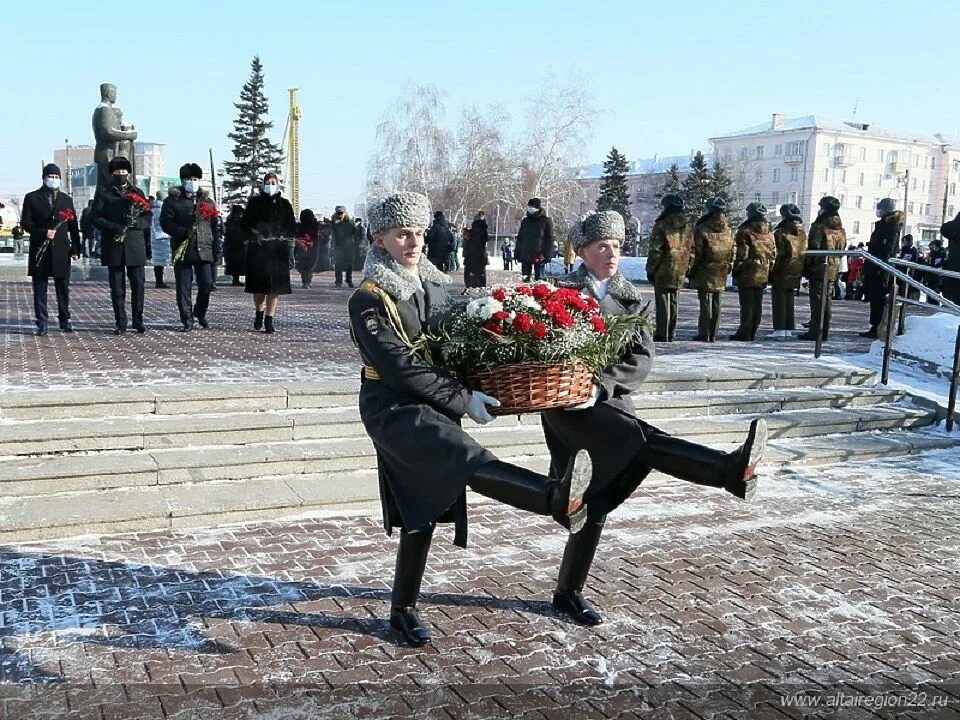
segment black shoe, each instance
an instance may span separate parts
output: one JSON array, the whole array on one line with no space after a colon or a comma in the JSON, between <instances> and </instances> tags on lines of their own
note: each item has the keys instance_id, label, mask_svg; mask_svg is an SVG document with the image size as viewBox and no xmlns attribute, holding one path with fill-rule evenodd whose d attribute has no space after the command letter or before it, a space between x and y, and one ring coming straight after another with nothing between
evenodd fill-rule
<instances>
[{"instance_id":1,"label":"black shoe","mask_svg":"<svg viewBox=\"0 0 960 720\"><path fill-rule=\"evenodd\" d=\"M731 336L730 335L729 340L733 341L744 342L751 342L752 340L748 337L741 336L737 334L735 334Z\"/></svg>"},{"instance_id":2,"label":"black shoe","mask_svg":"<svg viewBox=\"0 0 960 720\"><path fill-rule=\"evenodd\" d=\"M242 286L242 284L238 278L234 277L231 283L231 286Z\"/></svg>"},{"instance_id":3,"label":"black shoe","mask_svg":"<svg viewBox=\"0 0 960 720\"><path fill-rule=\"evenodd\" d=\"M817 336L813 333L807 332L800 335L795 339L805 341L817 341ZM823 339L826 340L825 336Z\"/></svg>"},{"instance_id":4,"label":"black shoe","mask_svg":"<svg viewBox=\"0 0 960 720\"><path fill-rule=\"evenodd\" d=\"M878 339L879 335L878 334L878 329L875 327L871 327L869 331L859 333L859 336L862 337L872 339Z\"/></svg>"},{"instance_id":5,"label":"black shoe","mask_svg":"<svg viewBox=\"0 0 960 720\"><path fill-rule=\"evenodd\" d=\"M335 288L339 288L342 287L342 283L335 283Z\"/></svg>"},{"instance_id":6,"label":"black shoe","mask_svg":"<svg viewBox=\"0 0 960 720\"><path fill-rule=\"evenodd\" d=\"M254 328L256 330L260 330L263 328L265 312L258 310L255 315Z\"/></svg>"},{"instance_id":7,"label":"black shoe","mask_svg":"<svg viewBox=\"0 0 960 720\"><path fill-rule=\"evenodd\" d=\"M60 322L59 326L60 330L65 333L73 333L74 331L72 324L68 321Z\"/></svg>"},{"instance_id":8,"label":"black shoe","mask_svg":"<svg viewBox=\"0 0 960 720\"><path fill-rule=\"evenodd\" d=\"M36 330L36 335L39 336L46 336L48 333L47 327L48 326L44 325L43 326L39 326Z\"/></svg>"},{"instance_id":9,"label":"black shoe","mask_svg":"<svg viewBox=\"0 0 960 720\"><path fill-rule=\"evenodd\" d=\"M603 620L599 613L584 597L581 591L577 590L554 591L552 603L554 609L570 616L579 624L589 626L594 626L602 624Z\"/></svg>"},{"instance_id":10,"label":"black shoe","mask_svg":"<svg viewBox=\"0 0 960 720\"><path fill-rule=\"evenodd\" d=\"M352 281L347 281L347 286L351 288L354 288L354 285Z\"/></svg>"},{"instance_id":11,"label":"black shoe","mask_svg":"<svg viewBox=\"0 0 960 720\"><path fill-rule=\"evenodd\" d=\"M199 318L198 316L197 320L197 324L198 324L200 328L205 329L203 330L209 329L209 324L206 318Z\"/></svg>"},{"instance_id":12,"label":"black shoe","mask_svg":"<svg viewBox=\"0 0 960 720\"><path fill-rule=\"evenodd\" d=\"M158 289L168 289L170 285L168 285L162 281L155 284L155 288Z\"/></svg>"},{"instance_id":13,"label":"black shoe","mask_svg":"<svg viewBox=\"0 0 960 720\"><path fill-rule=\"evenodd\" d=\"M146 332L146 328L142 322L134 322L132 325L133 328L137 333L142 334Z\"/></svg>"},{"instance_id":14,"label":"black shoe","mask_svg":"<svg viewBox=\"0 0 960 720\"><path fill-rule=\"evenodd\" d=\"M217 290L217 286L216 284L212 284L209 289L211 293Z\"/></svg>"},{"instance_id":15,"label":"black shoe","mask_svg":"<svg viewBox=\"0 0 960 720\"><path fill-rule=\"evenodd\" d=\"M708 336L701 335L697 335L692 338L692 341L699 342L708 342L710 341L708 337Z\"/></svg>"},{"instance_id":16,"label":"black shoe","mask_svg":"<svg viewBox=\"0 0 960 720\"><path fill-rule=\"evenodd\" d=\"M273 316L265 316L264 321L264 332L267 334L271 334L275 333L274 320Z\"/></svg>"},{"instance_id":17,"label":"black shoe","mask_svg":"<svg viewBox=\"0 0 960 720\"><path fill-rule=\"evenodd\" d=\"M415 607L405 607L401 608L391 608L390 625L400 633L404 640L412 646L419 647L427 644L432 640L429 632L423 625L418 612Z\"/></svg>"},{"instance_id":18,"label":"black shoe","mask_svg":"<svg viewBox=\"0 0 960 720\"><path fill-rule=\"evenodd\" d=\"M668 342L667 338L663 336L654 336L653 339L654 342Z\"/></svg>"},{"instance_id":19,"label":"black shoe","mask_svg":"<svg viewBox=\"0 0 960 720\"><path fill-rule=\"evenodd\" d=\"M124 334L126 332L126 328L124 327L116 327L113 332L114 335L117 336Z\"/></svg>"},{"instance_id":20,"label":"black shoe","mask_svg":"<svg viewBox=\"0 0 960 720\"><path fill-rule=\"evenodd\" d=\"M193 325L191 324L183 324L181 328L180 327L180 332L189 332L193 330Z\"/></svg>"}]
</instances>

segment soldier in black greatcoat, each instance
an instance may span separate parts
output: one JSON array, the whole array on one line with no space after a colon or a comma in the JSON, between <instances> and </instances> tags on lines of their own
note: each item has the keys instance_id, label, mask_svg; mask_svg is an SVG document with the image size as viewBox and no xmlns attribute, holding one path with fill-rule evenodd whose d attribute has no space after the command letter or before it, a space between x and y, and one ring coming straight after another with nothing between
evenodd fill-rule
<instances>
[{"instance_id":1,"label":"soldier in black greatcoat","mask_svg":"<svg viewBox=\"0 0 960 720\"><path fill-rule=\"evenodd\" d=\"M61 170L56 164L48 164L42 169L43 186L25 195L21 211L21 225L30 235L28 266L28 274L32 279L36 328L36 335L46 335L48 318L47 301L49 278L53 277L57 299L59 328L64 332L72 332L69 308L69 281L71 269L71 259L78 259L81 251L79 228L72 197L60 191Z\"/></svg>"},{"instance_id":2,"label":"soldier in black greatcoat","mask_svg":"<svg viewBox=\"0 0 960 720\"><path fill-rule=\"evenodd\" d=\"M481 425L493 420L486 407L500 404L494 398L469 390L452 374L431 364L424 353L412 351L418 336L441 321L452 302L444 286L451 281L423 256L424 232L431 216L427 197L406 191L385 198L370 215L369 224L375 238L364 265L364 282L349 299L350 331L364 362L359 397L360 417L377 451L384 521L387 532L401 529L392 597L391 623L410 644L423 645L431 639L415 607L436 522L454 522L456 530L454 544L466 546L466 488L524 510L550 516L577 533L586 515L581 495L590 482L592 467L587 453L574 454L555 480L501 461L462 430L460 421L465 414Z\"/></svg>"},{"instance_id":3,"label":"soldier in black greatcoat","mask_svg":"<svg viewBox=\"0 0 960 720\"><path fill-rule=\"evenodd\" d=\"M693 483L724 489L739 498L750 499L756 491L756 468L766 445L767 430L763 420L753 420L745 443L735 451L727 453L673 437L637 418L630 394L640 388L652 366L655 352L652 338L645 330L615 365L605 368L594 392L594 400L576 408L545 411L540 415L551 456L551 473L566 466L577 453L587 450L593 459L593 478L585 496L588 517L582 531L569 537L562 561L553 600L554 607L584 625L600 624L603 619L582 594L607 514L627 499L652 469ZM614 210L588 215L575 237L575 245L583 263L576 271L557 280L561 287L576 288L596 299L605 315L639 314L645 312L640 291L618 271L619 253L626 234L622 216Z\"/></svg>"},{"instance_id":4,"label":"soldier in black greatcoat","mask_svg":"<svg viewBox=\"0 0 960 720\"><path fill-rule=\"evenodd\" d=\"M124 334L127 329L127 317L125 308L126 280L130 281L132 326L139 334L146 331L143 321L145 266L152 256L150 240L151 211L139 212L133 199L136 195L149 205L143 192L131 182L132 165L124 156L115 156L108 164L110 184L96 195L92 212L92 223L101 233L101 265L108 267L108 276L115 319L114 335Z\"/></svg>"}]
</instances>

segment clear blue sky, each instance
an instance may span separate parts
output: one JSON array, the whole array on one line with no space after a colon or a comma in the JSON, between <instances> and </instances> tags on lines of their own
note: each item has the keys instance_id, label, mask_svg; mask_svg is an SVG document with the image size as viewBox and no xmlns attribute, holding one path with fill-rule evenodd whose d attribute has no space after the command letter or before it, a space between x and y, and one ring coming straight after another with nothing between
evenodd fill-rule
<instances>
[{"instance_id":1,"label":"clear blue sky","mask_svg":"<svg viewBox=\"0 0 960 720\"><path fill-rule=\"evenodd\" d=\"M926 0L898 3L809 0L801 3L607 0L593 3L552 0L466 2L357 0L119 4L50 0L44 3L10 2L0 13L5 61L0 119L0 197L38 187L40 162L67 138L74 144L92 143L90 119L103 80L119 85L119 105L144 140L168 142L168 175L188 160L207 165L207 148L213 146L218 163L227 155L234 107L254 54L262 57L278 142L286 115L287 88L297 86L304 117L301 124L302 205L319 207L352 202L361 191L379 117L407 81L433 83L447 92L448 116L457 118L461 104L501 102L521 121L525 102L548 72L564 77L573 72L586 79L601 115L589 153L597 161L614 143L630 157L681 154L695 147L706 149L708 136L764 122L773 113L849 116L859 96L858 118L896 130L956 133L960 128L956 41L960 5ZM101 24L97 14L125 10Z\"/></svg>"}]
</instances>

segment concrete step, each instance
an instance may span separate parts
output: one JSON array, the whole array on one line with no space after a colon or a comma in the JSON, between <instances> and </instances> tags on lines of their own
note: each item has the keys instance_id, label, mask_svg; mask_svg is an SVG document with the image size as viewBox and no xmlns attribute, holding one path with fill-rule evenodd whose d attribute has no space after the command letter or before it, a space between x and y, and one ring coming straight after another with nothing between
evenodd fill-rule
<instances>
[{"instance_id":1,"label":"concrete step","mask_svg":"<svg viewBox=\"0 0 960 720\"><path fill-rule=\"evenodd\" d=\"M142 487L113 487L102 490L85 490L24 497L0 497L0 543L73 536L88 533L94 534L209 526L286 517L322 510L346 511L361 507L372 509L378 508L377 477L375 469L323 472L309 471L227 480ZM764 483L776 482L775 467L798 465L809 466L840 462L848 463L885 456L901 456L960 446L960 436L947 436L937 431L907 432L880 431L773 441L769 447ZM502 454L503 458L543 473L549 463L541 448L539 454ZM644 483L644 487L677 480L654 472Z\"/></svg>"},{"instance_id":2,"label":"concrete step","mask_svg":"<svg viewBox=\"0 0 960 720\"><path fill-rule=\"evenodd\" d=\"M34 455L119 450L149 450L179 447L200 447L212 445L244 445L257 443L330 438L357 438L366 435L356 407L348 408L323 408L213 414L149 414L125 417L46 420L0 421L0 456ZM644 394L637 396L638 416L650 422L709 416L760 414L770 418L775 413L807 409L849 409L895 403L903 400L903 392L884 388L829 387L810 389L763 390L668 393L657 395ZM539 415L500 418L492 429L539 426ZM477 428L468 419L464 427ZM173 402L171 398L164 398L164 403ZM678 432L686 432L682 423Z\"/></svg>"},{"instance_id":3,"label":"concrete step","mask_svg":"<svg viewBox=\"0 0 960 720\"><path fill-rule=\"evenodd\" d=\"M359 381L330 379L277 385L222 384L161 386L19 391L0 395L0 420L27 420L46 421L73 418L97 418L151 415L168 415L224 413L312 408L355 408ZM733 390L764 390L808 387L867 386L875 381L875 372L849 367L836 368L826 363L803 361L775 363L765 359L750 360L750 368L709 366L699 367L695 358L681 367L668 366L656 368L644 384L643 394L702 391L715 392Z\"/></svg>"},{"instance_id":4,"label":"concrete step","mask_svg":"<svg viewBox=\"0 0 960 720\"><path fill-rule=\"evenodd\" d=\"M343 431L347 424L308 426L332 429L336 437L305 439L264 440L243 445L214 445L43 455L29 457L15 456L0 460L0 497L122 487L138 487L240 479L278 475L362 470L376 467L373 446L357 422L352 436ZM834 433L853 433L873 430L919 428L934 423L935 412L907 405L881 405L852 408L807 409L770 413L677 418L657 421L657 426L672 434L709 444L740 443L752 418L765 417L772 438L811 437ZM502 419L490 426L466 428L479 442L499 455L543 455L544 443L540 425L524 423L501 424ZM112 422L128 422L123 418Z\"/></svg>"}]
</instances>

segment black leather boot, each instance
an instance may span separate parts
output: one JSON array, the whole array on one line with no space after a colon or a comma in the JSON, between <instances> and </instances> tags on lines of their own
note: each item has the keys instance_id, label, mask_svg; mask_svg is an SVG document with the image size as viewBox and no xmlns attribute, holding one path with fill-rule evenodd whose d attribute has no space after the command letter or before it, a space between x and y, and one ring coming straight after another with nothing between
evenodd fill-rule
<instances>
[{"instance_id":1,"label":"black leather boot","mask_svg":"<svg viewBox=\"0 0 960 720\"><path fill-rule=\"evenodd\" d=\"M255 330L261 330L263 327L265 312L257 309L255 316L254 327Z\"/></svg>"},{"instance_id":2,"label":"black leather boot","mask_svg":"<svg viewBox=\"0 0 960 720\"><path fill-rule=\"evenodd\" d=\"M398 631L407 642L414 646L422 646L430 642L430 634L423 625L416 604L422 581L434 527L432 524L426 528L416 532L401 530L397 556L391 606L390 621L391 626Z\"/></svg>"},{"instance_id":3,"label":"black leather boot","mask_svg":"<svg viewBox=\"0 0 960 720\"><path fill-rule=\"evenodd\" d=\"M526 469L500 461L493 461L480 467L468 483L469 488L483 495L523 510L550 516L573 533L579 532L583 527L586 517L586 505L582 499L592 478L592 462L586 450L581 450L572 459L562 479L554 480Z\"/></svg>"},{"instance_id":4,"label":"black leather boot","mask_svg":"<svg viewBox=\"0 0 960 720\"><path fill-rule=\"evenodd\" d=\"M604 523L590 520L578 534L569 536L564 552L558 576L558 581L552 603L555 610L569 615L579 624L591 626L600 625L603 621L601 615L583 596L582 591L590 570L600 538Z\"/></svg>"},{"instance_id":5,"label":"black leather boot","mask_svg":"<svg viewBox=\"0 0 960 720\"><path fill-rule=\"evenodd\" d=\"M756 492L756 468L765 450L767 439L767 426L763 419L752 420L746 440L737 450L727 453L661 433L650 433L638 458L653 469L687 481L706 486L723 488L740 499L751 500Z\"/></svg>"},{"instance_id":6,"label":"black leather boot","mask_svg":"<svg viewBox=\"0 0 960 720\"><path fill-rule=\"evenodd\" d=\"M275 333L274 320L273 316L265 316L264 321L264 332L267 334L271 334Z\"/></svg>"}]
</instances>

